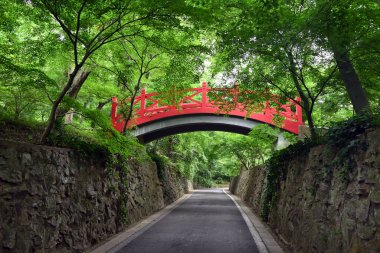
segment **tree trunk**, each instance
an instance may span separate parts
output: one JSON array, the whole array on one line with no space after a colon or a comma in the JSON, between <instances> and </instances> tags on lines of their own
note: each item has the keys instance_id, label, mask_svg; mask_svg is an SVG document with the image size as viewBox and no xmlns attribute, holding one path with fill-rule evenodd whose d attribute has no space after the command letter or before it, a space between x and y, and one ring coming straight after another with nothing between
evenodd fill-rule
<instances>
[{"instance_id":1,"label":"tree trunk","mask_svg":"<svg viewBox=\"0 0 380 253\"><path fill-rule=\"evenodd\" d=\"M127 117L125 117L125 122L124 124L122 133L125 134L127 129L127 125L132 116L133 112L133 107L135 99L140 88L141 81L143 76L143 73L140 73L140 75L138 79L137 83L134 89L134 94L133 92L132 97L131 99L129 111Z\"/></svg>"},{"instance_id":2,"label":"tree trunk","mask_svg":"<svg viewBox=\"0 0 380 253\"><path fill-rule=\"evenodd\" d=\"M287 53L289 62L290 64L290 70L293 81L298 93L301 98L303 108L307 117L308 125L310 130L311 136L312 140L313 139L317 137L315 130L312 114L313 112L313 108L309 103L309 98L302 89L301 85L296 74L296 67L294 61L294 59L292 53L288 51Z\"/></svg>"},{"instance_id":3,"label":"tree trunk","mask_svg":"<svg viewBox=\"0 0 380 253\"><path fill-rule=\"evenodd\" d=\"M248 170L250 170L250 166L245 162L243 157L237 152L235 152L235 155L240 159L240 163Z\"/></svg>"},{"instance_id":4,"label":"tree trunk","mask_svg":"<svg viewBox=\"0 0 380 253\"><path fill-rule=\"evenodd\" d=\"M305 112L308 122L309 129L310 131L310 135L311 139L315 140L317 137L317 133L316 133L314 124L311 112Z\"/></svg>"},{"instance_id":5,"label":"tree trunk","mask_svg":"<svg viewBox=\"0 0 380 253\"><path fill-rule=\"evenodd\" d=\"M54 127L56 120L58 108L64 97L69 90L71 88L75 78L79 71L82 66L78 64L74 69L70 75L68 80L65 86L61 92L60 93L58 97L53 103L49 116L48 120L47 125L40 139L40 143L45 143L52 130Z\"/></svg>"},{"instance_id":6,"label":"tree trunk","mask_svg":"<svg viewBox=\"0 0 380 253\"><path fill-rule=\"evenodd\" d=\"M77 96L81 88L91 72L92 71L81 71L77 76L74 81L73 86L68 95L73 98L76 99Z\"/></svg>"},{"instance_id":7,"label":"tree trunk","mask_svg":"<svg viewBox=\"0 0 380 253\"><path fill-rule=\"evenodd\" d=\"M68 93L68 96L72 98L76 99L79 92L81 88L91 72L89 71L79 71L73 82L72 87ZM73 119L74 110L70 109L69 110L61 108L60 110L59 108L57 115L58 117L63 116L65 116L65 123L67 124L71 124Z\"/></svg>"},{"instance_id":8,"label":"tree trunk","mask_svg":"<svg viewBox=\"0 0 380 253\"><path fill-rule=\"evenodd\" d=\"M346 50L339 50L333 46L333 52L335 61L336 60L341 77L344 83L350 99L352 103L354 109L357 114L361 114L366 112L370 112L370 107L368 99L357 74L351 61Z\"/></svg>"}]
</instances>

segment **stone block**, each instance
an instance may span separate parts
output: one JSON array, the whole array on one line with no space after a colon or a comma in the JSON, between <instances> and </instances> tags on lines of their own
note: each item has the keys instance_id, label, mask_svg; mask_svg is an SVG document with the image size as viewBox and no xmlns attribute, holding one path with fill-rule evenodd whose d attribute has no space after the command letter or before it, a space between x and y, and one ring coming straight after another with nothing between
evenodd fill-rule
<instances>
[{"instance_id":1,"label":"stone block","mask_svg":"<svg viewBox=\"0 0 380 253\"><path fill-rule=\"evenodd\" d=\"M372 239L376 231L376 227L372 226L368 224L359 224L358 227L357 233L359 237L360 238L364 240L368 240Z\"/></svg>"},{"instance_id":2,"label":"stone block","mask_svg":"<svg viewBox=\"0 0 380 253\"><path fill-rule=\"evenodd\" d=\"M375 189L371 191L369 197L371 201L372 202L378 204L380 204L380 189Z\"/></svg>"},{"instance_id":3,"label":"stone block","mask_svg":"<svg viewBox=\"0 0 380 253\"><path fill-rule=\"evenodd\" d=\"M378 206L374 208L374 219L377 225L380 226L380 206Z\"/></svg>"},{"instance_id":4,"label":"stone block","mask_svg":"<svg viewBox=\"0 0 380 253\"><path fill-rule=\"evenodd\" d=\"M32 165L32 157L30 153L22 153L21 156L21 163L25 166Z\"/></svg>"},{"instance_id":5,"label":"stone block","mask_svg":"<svg viewBox=\"0 0 380 253\"><path fill-rule=\"evenodd\" d=\"M23 180L22 171L18 169L20 168L13 169L10 167L9 167L5 169L0 169L0 179L5 182L10 183L16 184L17 183L21 183Z\"/></svg>"},{"instance_id":6,"label":"stone block","mask_svg":"<svg viewBox=\"0 0 380 253\"><path fill-rule=\"evenodd\" d=\"M365 222L367 220L369 212L370 202L368 199L365 199L357 202L356 214L356 218L361 222Z\"/></svg>"},{"instance_id":7,"label":"stone block","mask_svg":"<svg viewBox=\"0 0 380 253\"><path fill-rule=\"evenodd\" d=\"M379 182L380 177L379 172L373 169L369 168L367 174L367 178L366 176L365 183L368 184L380 184L380 180Z\"/></svg>"}]
</instances>

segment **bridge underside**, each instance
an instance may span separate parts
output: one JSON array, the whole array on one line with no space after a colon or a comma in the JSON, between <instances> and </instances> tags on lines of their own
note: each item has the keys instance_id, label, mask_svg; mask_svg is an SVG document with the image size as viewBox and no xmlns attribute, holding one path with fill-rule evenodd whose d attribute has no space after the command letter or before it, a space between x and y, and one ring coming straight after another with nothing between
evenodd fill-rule
<instances>
[{"instance_id":1,"label":"bridge underside","mask_svg":"<svg viewBox=\"0 0 380 253\"><path fill-rule=\"evenodd\" d=\"M182 133L198 131L219 131L228 132L246 135L257 125L262 123L258 121L236 117L229 117L212 114L213 115L185 115L158 120L145 125L141 125L131 133L138 138L142 143L146 143L171 135ZM274 144L276 149L281 149L289 145L280 132L277 140Z\"/></svg>"},{"instance_id":2,"label":"bridge underside","mask_svg":"<svg viewBox=\"0 0 380 253\"><path fill-rule=\"evenodd\" d=\"M249 119L234 117L229 117L214 115L182 115L184 116L173 117L155 121L148 124L142 125L132 131L132 134L138 138L141 142L146 143L167 136L181 133L199 131L223 131L247 135L253 127L260 123Z\"/></svg>"}]
</instances>

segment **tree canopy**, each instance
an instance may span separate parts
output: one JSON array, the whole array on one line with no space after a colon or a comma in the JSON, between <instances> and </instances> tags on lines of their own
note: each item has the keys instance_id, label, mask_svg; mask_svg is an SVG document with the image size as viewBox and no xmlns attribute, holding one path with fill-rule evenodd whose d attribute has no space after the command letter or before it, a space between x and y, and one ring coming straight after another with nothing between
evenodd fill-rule
<instances>
[{"instance_id":1,"label":"tree canopy","mask_svg":"<svg viewBox=\"0 0 380 253\"><path fill-rule=\"evenodd\" d=\"M165 99L175 101L176 91L199 85L203 80L215 87L231 87L237 82L241 90L253 91L257 94L277 94L280 100L293 99L303 108L304 118L310 128L312 137L317 138L317 129L355 115L376 113L380 108L380 6L377 0L305 0L277 1L257 0L208 1L188 0L169 1L159 0L64 0L6 0L0 2L0 118L36 122L45 130L40 133L39 143L54 143L68 132L102 140L105 145L113 145L111 139L120 147L122 142L136 143L125 126L122 136L112 129L109 121L111 97L116 96L120 99L133 98L122 106L123 117L128 121L134 114L133 101L143 87L149 91L165 91ZM260 127L245 138L215 133L197 135L191 134L168 138L151 145L159 145L161 150L147 147L162 156L172 157L182 171L190 177L219 178L213 168L226 170L221 178L232 173L240 165L248 169L264 161L272 152L267 143L273 143L271 130ZM259 104L269 97L257 95L252 99ZM172 151L166 152L164 146L172 145ZM187 163L180 164L182 157Z\"/></svg>"}]
</instances>

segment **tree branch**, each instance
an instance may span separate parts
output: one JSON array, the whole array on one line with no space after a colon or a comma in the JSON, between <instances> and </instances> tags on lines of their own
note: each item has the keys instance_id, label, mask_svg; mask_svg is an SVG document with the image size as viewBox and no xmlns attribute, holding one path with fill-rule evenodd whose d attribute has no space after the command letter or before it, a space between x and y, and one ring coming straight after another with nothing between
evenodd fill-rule
<instances>
[{"instance_id":1,"label":"tree branch","mask_svg":"<svg viewBox=\"0 0 380 253\"><path fill-rule=\"evenodd\" d=\"M76 29L74 37L73 47L74 51L74 60L76 67L78 64L78 42L80 26L81 16L82 11L83 11L86 4L87 0L83 0L83 2L77 14L77 20Z\"/></svg>"}]
</instances>

